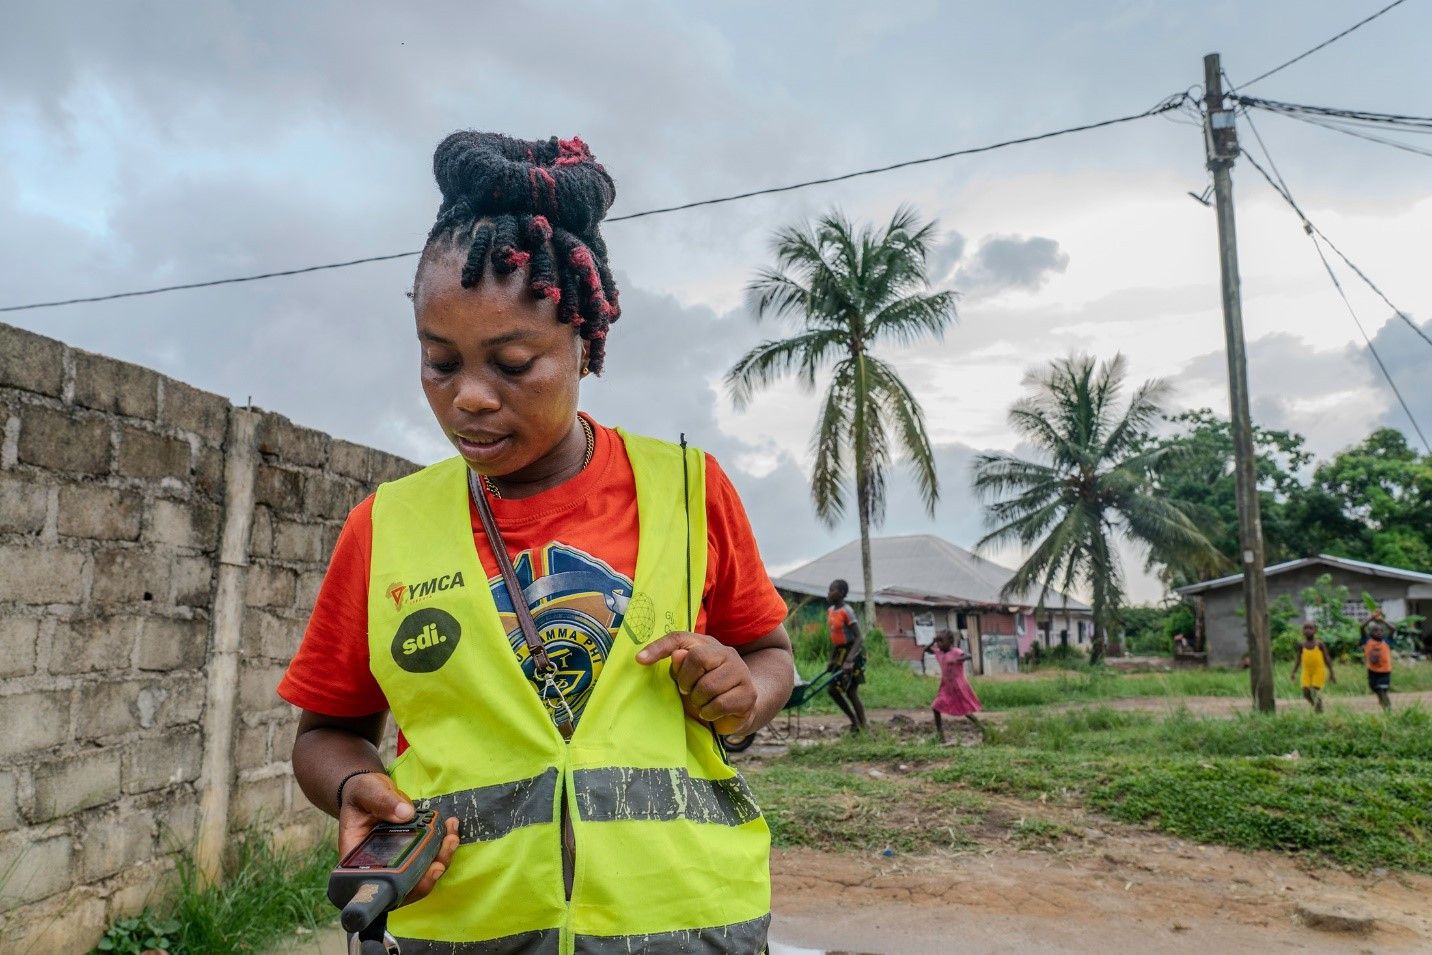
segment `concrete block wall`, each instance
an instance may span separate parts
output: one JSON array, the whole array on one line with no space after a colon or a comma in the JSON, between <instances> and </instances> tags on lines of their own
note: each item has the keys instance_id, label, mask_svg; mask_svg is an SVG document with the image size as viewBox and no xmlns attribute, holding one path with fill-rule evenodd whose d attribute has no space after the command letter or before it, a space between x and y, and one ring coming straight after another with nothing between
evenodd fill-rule
<instances>
[{"instance_id":1,"label":"concrete block wall","mask_svg":"<svg viewBox=\"0 0 1432 955\"><path fill-rule=\"evenodd\" d=\"M159 898L176 850L193 844L200 823L201 767L209 740L204 731L221 539L227 515L226 476L234 409L227 400L144 368L75 349L47 338L0 323L0 935L22 951L87 952L111 921ZM296 648L346 511L379 483L415 469L409 462L262 414L251 453L254 496L244 577L237 702L226 745L232 746L228 828L239 828L261 819L288 839L313 838L325 822L292 783L288 756L296 714L273 694L279 675Z\"/></svg>"},{"instance_id":2,"label":"concrete block wall","mask_svg":"<svg viewBox=\"0 0 1432 955\"><path fill-rule=\"evenodd\" d=\"M416 467L407 461L299 426L276 414L267 414L259 425L254 507L240 656L238 714L234 754L237 776L231 822L235 827L250 824L255 815L297 817L300 827L318 820L292 778L288 757L293 738L294 712L273 691L299 642L346 514L379 483L407 474Z\"/></svg>"}]
</instances>

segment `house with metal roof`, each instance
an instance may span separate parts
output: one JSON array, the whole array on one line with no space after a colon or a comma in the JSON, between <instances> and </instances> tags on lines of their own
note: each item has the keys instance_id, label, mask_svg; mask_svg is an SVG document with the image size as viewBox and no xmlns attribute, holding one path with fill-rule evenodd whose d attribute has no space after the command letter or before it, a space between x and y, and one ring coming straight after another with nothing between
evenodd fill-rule
<instances>
[{"instance_id":1,"label":"house with metal roof","mask_svg":"<svg viewBox=\"0 0 1432 955\"><path fill-rule=\"evenodd\" d=\"M1343 612L1356 619L1366 619L1369 612L1360 596L1365 592L1375 599L1388 619L1395 620L1414 614L1423 615L1423 645L1432 645L1432 573L1371 563L1328 555L1319 555L1268 566L1265 570L1269 604L1286 594L1297 606L1302 607L1302 593L1324 574L1330 575L1334 584L1348 588L1349 599ZM1195 645L1206 649L1209 665L1236 666L1243 662L1248 652L1244 613L1243 574L1237 574L1178 588L1175 592L1193 604L1197 623Z\"/></svg>"},{"instance_id":2,"label":"house with metal roof","mask_svg":"<svg viewBox=\"0 0 1432 955\"><path fill-rule=\"evenodd\" d=\"M964 642L976 673L1014 670L1018 657L1028 653L1036 642L1047 648L1062 644L1087 645L1092 635L1092 609L1074 597L1050 590L1042 595L1035 589L1004 596L1000 593L1015 571L930 534L871 538L871 552L876 619L896 659L917 660L937 632L948 629ZM795 605L822 606L831 580L844 578L850 585L849 601L858 604L864 601L860 540L856 540L775 578L774 584Z\"/></svg>"}]
</instances>

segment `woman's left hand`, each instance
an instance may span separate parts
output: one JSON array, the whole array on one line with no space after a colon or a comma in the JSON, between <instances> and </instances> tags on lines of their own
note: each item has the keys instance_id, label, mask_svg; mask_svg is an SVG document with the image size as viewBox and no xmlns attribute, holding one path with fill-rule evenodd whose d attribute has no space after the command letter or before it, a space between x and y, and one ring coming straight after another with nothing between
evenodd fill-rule
<instances>
[{"instance_id":1,"label":"woman's left hand","mask_svg":"<svg viewBox=\"0 0 1432 955\"><path fill-rule=\"evenodd\" d=\"M686 712L694 718L710 723L719 735L738 735L746 731L753 720L758 694L750 669L737 651L708 635L685 632L672 632L644 648L636 656L637 662L648 666L669 657L671 661L671 674L683 699Z\"/></svg>"}]
</instances>

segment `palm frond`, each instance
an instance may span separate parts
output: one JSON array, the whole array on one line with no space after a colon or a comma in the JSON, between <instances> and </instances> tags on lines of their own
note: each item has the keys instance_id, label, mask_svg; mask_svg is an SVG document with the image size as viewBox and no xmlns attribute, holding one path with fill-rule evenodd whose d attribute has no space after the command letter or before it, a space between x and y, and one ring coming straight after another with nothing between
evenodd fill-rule
<instances>
[{"instance_id":1,"label":"palm frond","mask_svg":"<svg viewBox=\"0 0 1432 955\"><path fill-rule=\"evenodd\" d=\"M945 291L928 295L913 295L894 300L882 308L867 322L867 336L873 342L889 337L902 345L914 344L928 336L941 341L950 322L956 318L956 292Z\"/></svg>"},{"instance_id":2,"label":"palm frond","mask_svg":"<svg viewBox=\"0 0 1432 955\"><path fill-rule=\"evenodd\" d=\"M768 268L760 268L746 287L747 300L758 319L770 316L781 317L811 312L814 302L811 290L805 285L781 271Z\"/></svg>"},{"instance_id":3,"label":"palm frond","mask_svg":"<svg viewBox=\"0 0 1432 955\"><path fill-rule=\"evenodd\" d=\"M922 411L917 401L892 366L877 359L869 359L869 365L875 397L884 417L894 428L899 447L908 462L920 496L928 514L932 517L939 498L939 485L933 453L925 427Z\"/></svg>"},{"instance_id":4,"label":"palm frond","mask_svg":"<svg viewBox=\"0 0 1432 955\"><path fill-rule=\"evenodd\" d=\"M1060 590L1068 590L1073 578L1069 571L1075 563L1074 558L1082 543L1080 513L1077 509L1067 512L1048 535L1038 544L1001 589L1001 599L1012 599L1035 587L1048 587L1054 575L1061 567L1065 569L1065 578ZM990 534L977 543L977 549L993 542Z\"/></svg>"},{"instance_id":5,"label":"palm frond","mask_svg":"<svg viewBox=\"0 0 1432 955\"><path fill-rule=\"evenodd\" d=\"M1152 425L1161 418L1164 403L1169 396L1171 390L1168 384L1160 379L1152 379L1140 385L1135 391L1127 407L1117 422L1110 428L1101 448L1101 458L1112 460L1135 449L1138 444L1146 438Z\"/></svg>"},{"instance_id":6,"label":"palm frond","mask_svg":"<svg viewBox=\"0 0 1432 955\"><path fill-rule=\"evenodd\" d=\"M814 386L816 374L825 361L843 349L844 344L839 333L824 330L803 333L792 338L771 340L760 343L740 358L727 373L724 380L733 404L739 409L747 406L755 390L766 386L794 369L802 385L808 389Z\"/></svg>"},{"instance_id":7,"label":"palm frond","mask_svg":"<svg viewBox=\"0 0 1432 955\"><path fill-rule=\"evenodd\" d=\"M1047 484L1057 486L1061 477L1056 470L1042 463L1031 462L1005 454L983 454L976 457L972 469L972 488L981 499L987 500L1009 492L1023 493L1030 488Z\"/></svg>"},{"instance_id":8,"label":"palm frond","mask_svg":"<svg viewBox=\"0 0 1432 955\"><path fill-rule=\"evenodd\" d=\"M812 436L813 467L811 481L812 497L818 517L830 526L834 525L845 512L845 491L849 474L849 463L846 457L851 426L853 379L851 360L847 359L836 366L822 405L821 414Z\"/></svg>"}]
</instances>

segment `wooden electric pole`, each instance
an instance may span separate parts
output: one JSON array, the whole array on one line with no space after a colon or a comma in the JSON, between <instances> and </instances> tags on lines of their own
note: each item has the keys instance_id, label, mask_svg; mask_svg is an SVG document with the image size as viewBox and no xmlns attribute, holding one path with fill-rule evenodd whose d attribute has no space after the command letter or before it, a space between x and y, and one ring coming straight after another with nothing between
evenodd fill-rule
<instances>
[{"instance_id":1,"label":"wooden electric pole","mask_svg":"<svg viewBox=\"0 0 1432 955\"><path fill-rule=\"evenodd\" d=\"M1245 604L1245 619L1249 656L1251 689L1256 709L1272 714L1275 707L1263 543L1250 412L1230 168L1239 152L1234 113L1224 102L1220 54L1214 53L1204 56L1207 166L1213 177L1220 255L1223 312L1228 363L1232 430Z\"/></svg>"}]
</instances>

